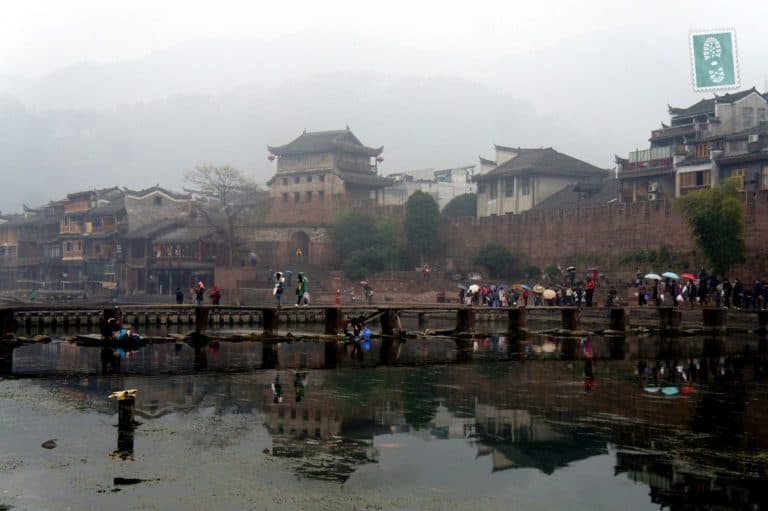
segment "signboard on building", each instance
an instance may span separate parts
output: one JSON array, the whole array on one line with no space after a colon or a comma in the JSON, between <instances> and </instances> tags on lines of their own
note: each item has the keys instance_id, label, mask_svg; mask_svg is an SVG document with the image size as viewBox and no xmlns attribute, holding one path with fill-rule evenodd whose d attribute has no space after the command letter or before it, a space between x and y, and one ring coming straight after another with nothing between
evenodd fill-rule
<instances>
[{"instance_id":1,"label":"signboard on building","mask_svg":"<svg viewBox=\"0 0 768 511\"><path fill-rule=\"evenodd\" d=\"M691 61L694 87L695 91L705 91L739 87L738 63L735 30L728 29L726 30L691 32L690 41Z\"/></svg>"}]
</instances>

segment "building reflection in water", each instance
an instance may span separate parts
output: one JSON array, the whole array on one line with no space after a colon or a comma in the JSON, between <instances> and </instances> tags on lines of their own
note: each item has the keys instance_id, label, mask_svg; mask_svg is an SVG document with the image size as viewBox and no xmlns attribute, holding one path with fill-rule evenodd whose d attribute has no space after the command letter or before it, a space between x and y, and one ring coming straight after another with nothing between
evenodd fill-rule
<instances>
[{"instance_id":1,"label":"building reflection in water","mask_svg":"<svg viewBox=\"0 0 768 511\"><path fill-rule=\"evenodd\" d=\"M593 338L571 343L547 336L528 341L500 337L476 340L474 363L336 370L286 369L229 374L174 375L156 379L130 375L73 379L61 386L60 398L111 412L114 406L103 398L116 386L141 389L135 413L146 423L165 415L213 407L217 415L250 413L261 417L272 438L271 454L284 459L297 476L344 484L359 468L383 461L375 445L379 435L405 435L419 439L464 441L473 447L478 461L489 461L491 474L528 467L548 475L587 458L615 453L615 474L648 486L651 502L670 507L717 505L726 510L767 505L759 483L767 477L765 454L768 450L768 391L763 383L768 373L766 354L752 349L737 353L716 339L696 338L679 341L638 338L629 339L618 349L611 349L611 339ZM128 366L143 367L160 364L149 351L126 357L102 349L98 362L103 375L121 374ZM208 367L218 367L237 352L253 362L256 350L221 343L214 351L203 345ZM184 357L183 367L200 367L193 347L162 349L156 357L170 363ZM321 366L324 362L298 345L281 353L281 363L296 359L302 367ZM403 349L413 361L434 359L425 343L407 341ZM676 386L681 392L673 397L646 391L647 386ZM57 347L71 365L84 355L68 346ZM133 436L118 437L118 451L133 451ZM437 350L456 360L448 342L441 342ZM583 383L590 378L597 382L588 390ZM505 359L502 363L481 360Z\"/></svg>"}]
</instances>

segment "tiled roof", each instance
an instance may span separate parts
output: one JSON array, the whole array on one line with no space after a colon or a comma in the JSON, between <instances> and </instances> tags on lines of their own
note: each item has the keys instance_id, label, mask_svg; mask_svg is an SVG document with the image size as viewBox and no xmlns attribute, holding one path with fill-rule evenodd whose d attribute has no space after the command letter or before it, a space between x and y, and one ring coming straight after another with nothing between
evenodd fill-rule
<instances>
[{"instance_id":1,"label":"tiled roof","mask_svg":"<svg viewBox=\"0 0 768 511\"><path fill-rule=\"evenodd\" d=\"M559 191L547 198L537 204L533 209L568 209L586 206L604 205L617 199L619 195L619 184L618 180L611 177L598 182L594 182L578 183L574 185L568 185Z\"/></svg>"},{"instance_id":2,"label":"tiled roof","mask_svg":"<svg viewBox=\"0 0 768 511\"><path fill-rule=\"evenodd\" d=\"M107 216L114 215L125 209L125 200L121 197L110 202L91 209L86 212L86 217L91 218L101 216Z\"/></svg>"},{"instance_id":3,"label":"tiled roof","mask_svg":"<svg viewBox=\"0 0 768 511\"><path fill-rule=\"evenodd\" d=\"M151 239L159 233L172 230L179 227L183 224L183 221L179 219L165 219L138 228L128 232L123 236L127 239Z\"/></svg>"},{"instance_id":4,"label":"tiled roof","mask_svg":"<svg viewBox=\"0 0 768 511\"><path fill-rule=\"evenodd\" d=\"M337 171L335 174L346 183L372 187L385 187L394 184L394 180L373 174L367 174L356 172Z\"/></svg>"},{"instance_id":5,"label":"tiled roof","mask_svg":"<svg viewBox=\"0 0 768 511\"><path fill-rule=\"evenodd\" d=\"M345 152L370 156L378 156L383 151L383 147L376 148L364 146L350 130L339 130L312 132L306 132L287 144L280 146L267 146L270 153L280 156L335 151Z\"/></svg>"},{"instance_id":6,"label":"tiled roof","mask_svg":"<svg viewBox=\"0 0 768 511\"><path fill-rule=\"evenodd\" d=\"M501 175L509 176L518 175L544 175L567 176L604 176L609 171L597 167L583 161L559 152L551 148L536 149L520 148L515 148L516 157L489 171L484 174L475 176L475 180L482 180L489 177L495 177Z\"/></svg>"},{"instance_id":7,"label":"tiled roof","mask_svg":"<svg viewBox=\"0 0 768 511\"><path fill-rule=\"evenodd\" d=\"M155 185L155 186L148 188L136 191L130 190L125 189L125 194L129 195L136 198L141 198L145 197L150 194L157 191L161 192L171 198L178 200L187 200L191 199L191 196L187 194L181 194L168 190L164 188L159 185Z\"/></svg>"},{"instance_id":8,"label":"tiled roof","mask_svg":"<svg viewBox=\"0 0 768 511\"><path fill-rule=\"evenodd\" d=\"M716 103L732 103L748 96L753 93L761 94L753 87L749 89L737 92L732 94L728 93L721 96L717 96L707 99L703 99L696 103L686 108L681 108L669 107L669 113L676 118L680 118L708 114L714 115Z\"/></svg>"}]
</instances>

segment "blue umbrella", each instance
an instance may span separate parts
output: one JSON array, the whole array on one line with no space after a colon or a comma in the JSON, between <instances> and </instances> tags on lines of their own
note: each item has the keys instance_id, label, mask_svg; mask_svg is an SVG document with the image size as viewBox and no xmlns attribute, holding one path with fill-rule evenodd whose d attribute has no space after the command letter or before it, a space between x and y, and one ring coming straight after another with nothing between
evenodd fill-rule
<instances>
[{"instance_id":1,"label":"blue umbrella","mask_svg":"<svg viewBox=\"0 0 768 511\"><path fill-rule=\"evenodd\" d=\"M673 272L669 271L662 274L663 277L675 280L679 280L679 275Z\"/></svg>"},{"instance_id":2,"label":"blue umbrella","mask_svg":"<svg viewBox=\"0 0 768 511\"><path fill-rule=\"evenodd\" d=\"M522 284L521 287L529 291L532 289L527 285L523 284Z\"/></svg>"}]
</instances>

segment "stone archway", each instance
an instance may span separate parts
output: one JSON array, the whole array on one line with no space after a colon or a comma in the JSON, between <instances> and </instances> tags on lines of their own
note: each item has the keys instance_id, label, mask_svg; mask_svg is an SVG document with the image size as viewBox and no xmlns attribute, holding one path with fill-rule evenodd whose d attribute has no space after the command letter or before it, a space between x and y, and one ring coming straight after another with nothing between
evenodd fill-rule
<instances>
[{"instance_id":1,"label":"stone archway","mask_svg":"<svg viewBox=\"0 0 768 511\"><path fill-rule=\"evenodd\" d=\"M292 261L297 265L304 263L305 264L311 263L310 242L310 238L308 234L301 230L298 230L291 235L291 241Z\"/></svg>"}]
</instances>

